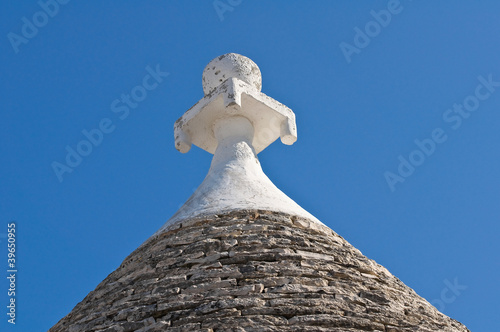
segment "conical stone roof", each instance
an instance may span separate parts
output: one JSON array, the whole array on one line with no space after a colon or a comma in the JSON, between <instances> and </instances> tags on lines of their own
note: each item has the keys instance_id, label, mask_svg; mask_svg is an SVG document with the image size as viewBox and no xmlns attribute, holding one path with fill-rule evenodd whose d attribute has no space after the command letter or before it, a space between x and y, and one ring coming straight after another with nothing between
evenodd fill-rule
<instances>
[{"instance_id":1,"label":"conical stone roof","mask_svg":"<svg viewBox=\"0 0 500 332\"><path fill-rule=\"evenodd\" d=\"M380 265L364 256L344 239L307 212L277 188L262 171L256 154L279 137L284 144L292 144L297 138L294 114L290 109L260 92L261 84L260 70L251 60L236 54L228 54L215 59L205 69L203 80L205 96L175 123L176 148L186 153L193 143L215 155L206 178L186 204L157 232L136 250L65 317L48 331L52 332L65 331L125 332L132 331L268 331L469 331L462 324L444 315Z\"/></svg>"},{"instance_id":2,"label":"conical stone roof","mask_svg":"<svg viewBox=\"0 0 500 332\"><path fill-rule=\"evenodd\" d=\"M367 258L340 236L330 229L303 218L270 211L239 210L224 214L186 220L150 239L125 259L121 266L109 276L50 331L100 331L104 332L133 331L305 331L469 331L462 324L444 315L377 263Z\"/></svg>"}]
</instances>

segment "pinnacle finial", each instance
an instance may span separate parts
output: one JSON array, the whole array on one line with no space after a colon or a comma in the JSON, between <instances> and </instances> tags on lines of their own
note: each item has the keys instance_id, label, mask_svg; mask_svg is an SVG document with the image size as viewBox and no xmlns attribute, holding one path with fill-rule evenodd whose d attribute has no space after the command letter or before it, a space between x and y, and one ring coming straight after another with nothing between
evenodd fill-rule
<instances>
[{"instance_id":1,"label":"pinnacle finial","mask_svg":"<svg viewBox=\"0 0 500 332\"><path fill-rule=\"evenodd\" d=\"M246 118L250 123L254 130L252 145L257 154L280 137L284 144L291 145L297 140L297 132L294 113L286 106L260 92L262 83L261 73L257 65L250 59L241 55L233 53L228 53L212 60L205 68L202 79L205 96L182 116L176 122L174 126L175 146L182 153L188 152L193 144L213 154L217 147L218 141L214 133L215 123L222 119L239 116Z\"/></svg>"},{"instance_id":2,"label":"pinnacle finial","mask_svg":"<svg viewBox=\"0 0 500 332\"><path fill-rule=\"evenodd\" d=\"M176 121L174 126L175 146L182 153L188 152L193 144L213 154L211 165L207 175L200 186L158 233L184 220L197 216L217 214L227 211L252 209L283 212L291 215L300 216L321 224L318 220L278 189L264 173L258 159L257 154L280 137L283 143L290 145L296 141L297 135L294 113L289 108L261 92L261 76L259 68L252 60L238 54L230 53L212 60L205 69L203 75L203 85L205 96Z\"/></svg>"}]
</instances>

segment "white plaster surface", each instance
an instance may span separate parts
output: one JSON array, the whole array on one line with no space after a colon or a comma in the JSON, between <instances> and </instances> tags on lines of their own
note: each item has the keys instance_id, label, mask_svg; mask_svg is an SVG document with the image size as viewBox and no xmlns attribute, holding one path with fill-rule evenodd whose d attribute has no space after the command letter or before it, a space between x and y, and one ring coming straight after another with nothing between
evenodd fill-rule
<instances>
[{"instance_id":1,"label":"white plaster surface","mask_svg":"<svg viewBox=\"0 0 500 332\"><path fill-rule=\"evenodd\" d=\"M204 215L211 215L241 209L257 209L281 212L306 218L323 225L320 221L306 211L276 187L264 173L256 155L279 137L284 144L292 145L298 139L294 113L286 106L260 92L261 77L259 68L248 58L235 54L227 54L211 61L205 70L203 77L204 89L207 95L184 114L174 125L175 146L182 153L188 152L192 143L214 155L210 169L207 176L195 192L171 219L159 230L157 234L183 220ZM217 79L223 75L224 80Z\"/></svg>"},{"instance_id":2,"label":"white plaster surface","mask_svg":"<svg viewBox=\"0 0 500 332\"><path fill-rule=\"evenodd\" d=\"M224 81L231 77L239 79L254 87L256 90L261 91L262 83L261 72L257 65L250 59L241 55L233 53L229 53L218 57L214 59L208 64L204 70L202 80L203 88L205 95L209 94Z\"/></svg>"},{"instance_id":3,"label":"white plaster surface","mask_svg":"<svg viewBox=\"0 0 500 332\"><path fill-rule=\"evenodd\" d=\"M297 140L297 133L295 116L292 110L277 101L258 91L252 86L238 78L232 77L222 83L210 94L206 96L193 106L180 118L176 122L174 126L175 145L176 149L183 153L188 152L193 144L213 154L217 146L217 141L214 135L213 126L217 119L234 116L243 116L250 120L255 129L255 133L252 144L258 154L279 137L284 144L291 145Z\"/></svg>"},{"instance_id":4,"label":"white plaster surface","mask_svg":"<svg viewBox=\"0 0 500 332\"><path fill-rule=\"evenodd\" d=\"M207 176L197 190L169 221L161 228L158 232L182 220L202 215L215 214L240 209L258 209L282 212L307 218L323 225L321 222L301 207L276 187L264 173L256 154L251 144L254 132L251 122L243 117L233 117L220 120L215 124L216 135L219 140L219 145L216 150Z\"/></svg>"}]
</instances>

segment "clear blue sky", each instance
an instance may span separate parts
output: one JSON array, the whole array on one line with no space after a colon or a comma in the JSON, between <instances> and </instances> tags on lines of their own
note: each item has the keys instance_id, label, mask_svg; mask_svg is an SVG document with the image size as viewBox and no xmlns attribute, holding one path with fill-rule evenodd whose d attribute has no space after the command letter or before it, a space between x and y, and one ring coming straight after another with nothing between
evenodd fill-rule
<instances>
[{"instance_id":1,"label":"clear blue sky","mask_svg":"<svg viewBox=\"0 0 500 332\"><path fill-rule=\"evenodd\" d=\"M448 315L466 324L473 332L498 330L500 179L498 168L500 157L500 69L499 65L500 5L497 1L371 1L221 1L219 14L211 1L74 1L46 8L48 15L36 1L4 1L0 16L1 109L0 134L0 255L1 275L7 276L7 225L15 220L17 241L16 326L7 323L8 285L6 277L0 279L0 331L45 331L63 317L172 215L202 181L209 167L211 155L195 147L185 156L174 149L172 123L203 96L200 74L211 59L227 52L241 53L258 63L263 75L263 92L290 107L296 113L299 137L293 147L276 142L258 156L267 175L289 196ZM142 89L145 76L158 69L162 74L145 82L151 90ZM88 155L67 160L68 148ZM95 145L87 142L83 130L93 134ZM133 94L137 100L121 101L122 94ZM105 130L101 139L94 129ZM59 179L52 165L59 165Z\"/></svg>"}]
</instances>

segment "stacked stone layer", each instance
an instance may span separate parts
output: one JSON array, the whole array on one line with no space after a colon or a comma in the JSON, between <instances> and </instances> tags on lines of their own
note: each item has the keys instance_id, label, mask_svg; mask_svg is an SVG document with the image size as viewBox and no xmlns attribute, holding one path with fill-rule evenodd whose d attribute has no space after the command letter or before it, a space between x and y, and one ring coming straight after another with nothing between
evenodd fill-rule
<instances>
[{"instance_id":1,"label":"stacked stone layer","mask_svg":"<svg viewBox=\"0 0 500 332\"><path fill-rule=\"evenodd\" d=\"M367 258L331 229L305 219L267 211L249 211L245 210L183 221L145 242L65 317L48 332L71 331L125 332L130 331L341 331L382 331L386 332L433 331L469 331L462 324L442 314L383 267Z\"/></svg>"}]
</instances>

